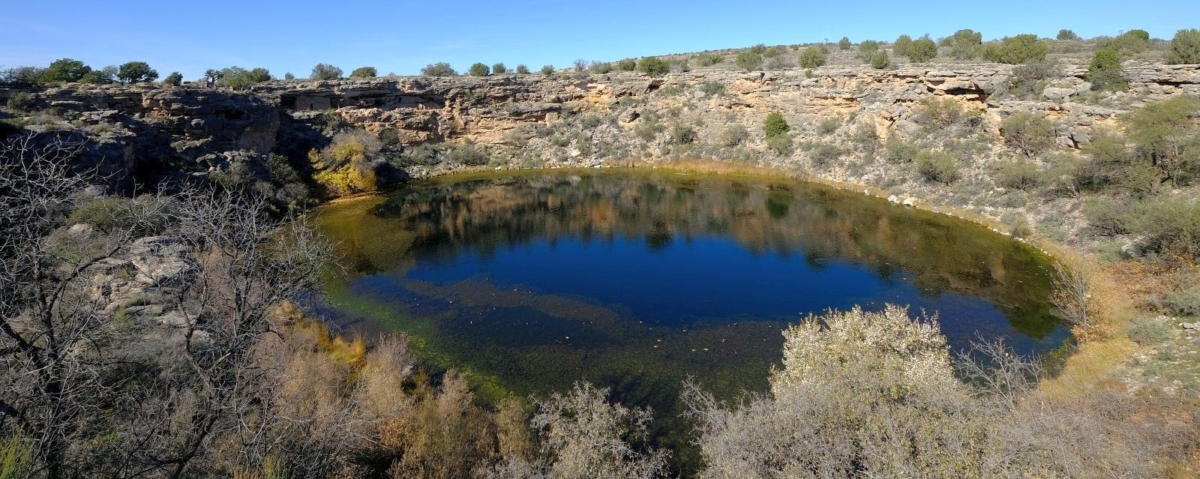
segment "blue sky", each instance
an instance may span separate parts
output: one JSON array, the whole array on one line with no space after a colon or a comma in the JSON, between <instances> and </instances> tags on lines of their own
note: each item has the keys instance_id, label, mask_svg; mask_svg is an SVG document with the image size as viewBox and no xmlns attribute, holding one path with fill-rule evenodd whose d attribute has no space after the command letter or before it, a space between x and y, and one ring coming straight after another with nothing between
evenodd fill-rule
<instances>
[{"instance_id":1,"label":"blue sky","mask_svg":"<svg viewBox=\"0 0 1200 479\"><path fill-rule=\"evenodd\" d=\"M276 77L288 72L306 78L316 63L333 63L347 72L362 65L376 66L380 73L415 74L426 64L446 60L462 73L473 62L503 62L511 68L523 63L535 70L548 63L564 68L577 59L604 60L766 44L794 44L842 38L891 40L900 34L945 36L960 28L973 28L989 39L1021 33L1054 36L1060 28L1069 28L1086 38L1140 28L1159 38L1170 38L1180 28L1200 28L1200 0L1049 0L947 1L943 0L771 1L766 0L665 2L620 0L587 2L527 0L501 2L364 0L263 2L226 0L150 1L116 0L0 0L0 68L44 64L68 56L98 67L134 60L147 61L163 75L178 70L188 79L198 78L206 69L232 66L268 68Z\"/></svg>"}]
</instances>

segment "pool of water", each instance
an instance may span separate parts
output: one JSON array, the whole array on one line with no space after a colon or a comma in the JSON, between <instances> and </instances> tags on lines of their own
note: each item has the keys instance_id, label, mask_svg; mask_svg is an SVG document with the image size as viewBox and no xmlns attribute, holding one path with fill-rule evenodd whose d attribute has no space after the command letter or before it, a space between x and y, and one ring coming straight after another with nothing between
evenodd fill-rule
<instances>
[{"instance_id":1,"label":"pool of water","mask_svg":"<svg viewBox=\"0 0 1200 479\"><path fill-rule=\"evenodd\" d=\"M523 395L562 390L581 378L611 389L624 403L653 405L661 413L673 414L679 386L686 376L729 399L745 391L765 391L770 368L781 360L782 330L810 314L858 306L877 310L887 303L908 305L912 314L935 316L953 348L961 349L977 338L1003 338L1021 353L1041 353L1061 346L1070 335L1052 315L1047 299L1050 283L1047 260L1032 248L971 223L805 183L636 172L545 173L415 182L389 195L332 204L318 211L316 221L344 254L345 272L328 281L322 294L335 319L362 331L404 331L428 357L444 366L467 370L482 383Z\"/></svg>"}]
</instances>

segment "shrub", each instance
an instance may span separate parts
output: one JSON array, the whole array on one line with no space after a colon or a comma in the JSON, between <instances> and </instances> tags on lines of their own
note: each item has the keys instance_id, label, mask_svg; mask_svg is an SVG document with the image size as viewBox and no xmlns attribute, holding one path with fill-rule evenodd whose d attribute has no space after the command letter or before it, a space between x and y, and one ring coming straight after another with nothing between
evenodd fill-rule
<instances>
[{"instance_id":1,"label":"shrub","mask_svg":"<svg viewBox=\"0 0 1200 479\"><path fill-rule=\"evenodd\" d=\"M913 63L925 63L937 57L938 51L938 47L934 41L926 36L913 41L907 49L908 56Z\"/></svg>"},{"instance_id":2,"label":"shrub","mask_svg":"<svg viewBox=\"0 0 1200 479\"><path fill-rule=\"evenodd\" d=\"M489 67L482 63L478 62L471 65L467 73L471 76L475 76L479 77L484 76L488 76L490 72Z\"/></svg>"},{"instance_id":3,"label":"shrub","mask_svg":"<svg viewBox=\"0 0 1200 479\"><path fill-rule=\"evenodd\" d=\"M953 155L943 152L931 150L921 150L916 156L914 161L918 171L926 180L949 184L956 180L958 176L960 166L958 161Z\"/></svg>"},{"instance_id":4,"label":"shrub","mask_svg":"<svg viewBox=\"0 0 1200 479\"><path fill-rule=\"evenodd\" d=\"M749 139L750 134L748 129L742 125L731 125L722 132L720 139L721 145L728 147L734 147L742 144Z\"/></svg>"},{"instance_id":5,"label":"shrub","mask_svg":"<svg viewBox=\"0 0 1200 479\"><path fill-rule=\"evenodd\" d=\"M351 78L368 79L377 77L378 73L376 68L371 66L365 66L357 68L350 73L349 77Z\"/></svg>"},{"instance_id":6,"label":"shrub","mask_svg":"<svg viewBox=\"0 0 1200 479\"><path fill-rule=\"evenodd\" d=\"M628 58L617 61L617 69L621 71L636 71L638 63L636 59Z\"/></svg>"},{"instance_id":7,"label":"shrub","mask_svg":"<svg viewBox=\"0 0 1200 479\"><path fill-rule=\"evenodd\" d=\"M162 82L164 85L175 86L181 86L183 78L181 73L177 72L172 72L164 78Z\"/></svg>"},{"instance_id":8,"label":"shrub","mask_svg":"<svg viewBox=\"0 0 1200 479\"><path fill-rule=\"evenodd\" d=\"M45 69L41 71L40 83L59 82L78 82L93 69L81 61L68 58L62 58L53 62Z\"/></svg>"},{"instance_id":9,"label":"shrub","mask_svg":"<svg viewBox=\"0 0 1200 479\"><path fill-rule=\"evenodd\" d=\"M656 57L647 57L638 62L638 70L643 73L652 77L661 76L669 72L671 67L667 61Z\"/></svg>"},{"instance_id":10,"label":"shrub","mask_svg":"<svg viewBox=\"0 0 1200 479\"><path fill-rule=\"evenodd\" d=\"M920 101L918 110L921 114L919 118L929 125L940 128L945 128L955 124L964 117L965 111L961 103L952 98L944 97L930 96Z\"/></svg>"},{"instance_id":11,"label":"shrub","mask_svg":"<svg viewBox=\"0 0 1200 479\"><path fill-rule=\"evenodd\" d=\"M1129 139L1134 145L1136 153L1144 163L1152 165L1159 170L1162 178L1176 184L1200 174L1200 160L1196 154L1200 149L1200 129L1193 120L1200 112L1200 100L1187 96L1177 96L1170 99L1153 103L1132 112L1123 119Z\"/></svg>"},{"instance_id":12,"label":"shrub","mask_svg":"<svg viewBox=\"0 0 1200 479\"><path fill-rule=\"evenodd\" d=\"M1080 40L1080 37L1076 33L1069 29L1061 29L1058 33L1056 37L1057 40L1061 41Z\"/></svg>"},{"instance_id":13,"label":"shrub","mask_svg":"<svg viewBox=\"0 0 1200 479\"><path fill-rule=\"evenodd\" d=\"M606 398L608 390L595 388L586 383L576 383L570 392L563 394L555 393L545 400L537 402L537 411L529 423L541 438L543 454L554 459L546 474L537 475L526 472L512 477L532 477L577 478L592 477L619 478L647 478L660 477L665 473L666 455L653 449L642 451L632 448L629 444L644 444L648 441L651 412L647 409L630 409L618 404L610 404Z\"/></svg>"},{"instance_id":14,"label":"shrub","mask_svg":"<svg viewBox=\"0 0 1200 479\"><path fill-rule=\"evenodd\" d=\"M133 83L152 82L158 78L158 73L145 62L137 61L132 61L121 65L116 76L123 83Z\"/></svg>"},{"instance_id":15,"label":"shrub","mask_svg":"<svg viewBox=\"0 0 1200 479\"><path fill-rule=\"evenodd\" d=\"M1052 59L1043 61L1031 62L1014 68L1008 82L1008 92L1012 95L1019 98L1035 99L1041 95L1049 79L1055 78L1058 74L1058 66Z\"/></svg>"},{"instance_id":16,"label":"shrub","mask_svg":"<svg viewBox=\"0 0 1200 479\"><path fill-rule=\"evenodd\" d=\"M523 64L519 64L516 68L516 73L520 75L526 75L530 73L530 71L527 66Z\"/></svg>"},{"instance_id":17,"label":"shrub","mask_svg":"<svg viewBox=\"0 0 1200 479\"><path fill-rule=\"evenodd\" d=\"M457 76L458 74L451 66L449 63L443 62L437 62L439 63L430 64L421 69L421 73L423 76L436 77L444 77Z\"/></svg>"},{"instance_id":18,"label":"shrub","mask_svg":"<svg viewBox=\"0 0 1200 479\"><path fill-rule=\"evenodd\" d=\"M449 153L449 161L468 166L481 166L487 164L489 159L486 153L481 151L472 145L463 145L452 149Z\"/></svg>"},{"instance_id":19,"label":"shrub","mask_svg":"<svg viewBox=\"0 0 1200 479\"><path fill-rule=\"evenodd\" d=\"M586 69L588 64L586 60L578 59L574 61L573 65L576 72L582 72Z\"/></svg>"},{"instance_id":20,"label":"shrub","mask_svg":"<svg viewBox=\"0 0 1200 479\"><path fill-rule=\"evenodd\" d=\"M1054 140L1054 126L1043 114L1035 114L1023 112L1017 112L1001 121L1000 131L1006 143L1020 151L1027 156L1031 157L1044 151L1052 145Z\"/></svg>"},{"instance_id":21,"label":"shrub","mask_svg":"<svg viewBox=\"0 0 1200 479\"><path fill-rule=\"evenodd\" d=\"M157 234L166 229L169 224L168 214L162 207L159 199L152 196L144 195L133 199L124 197L108 196L96 198L82 203L71 212L67 220L67 224L89 224L104 233L111 233L121 231L141 236ZM158 214L149 215L145 212L161 210Z\"/></svg>"},{"instance_id":22,"label":"shrub","mask_svg":"<svg viewBox=\"0 0 1200 479\"><path fill-rule=\"evenodd\" d=\"M1041 180L1041 174L1036 164L1026 159L1019 159L1000 164L997 169L995 175L996 183L1000 186L1014 189L1025 190L1033 188L1037 186Z\"/></svg>"},{"instance_id":23,"label":"shrub","mask_svg":"<svg viewBox=\"0 0 1200 479\"><path fill-rule=\"evenodd\" d=\"M852 46L851 40L847 37L843 37L838 41L838 46L840 50L849 50Z\"/></svg>"},{"instance_id":24,"label":"shrub","mask_svg":"<svg viewBox=\"0 0 1200 479\"><path fill-rule=\"evenodd\" d=\"M761 54L756 53L749 51L745 51L737 54L735 59L735 63L738 67L748 71L758 70L762 68L763 58Z\"/></svg>"},{"instance_id":25,"label":"shrub","mask_svg":"<svg viewBox=\"0 0 1200 479\"><path fill-rule=\"evenodd\" d=\"M914 162L920 149L917 145L900 139L894 136L890 136L884 146L884 158L891 163L909 163Z\"/></svg>"},{"instance_id":26,"label":"shrub","mask_svg":"<svg viewBox=\"0 0 1200 479\"><path fill-rule=\"evenodd\" d=\"M1124 57L1131 56L1144 51L1149 47L1149 33L1144 30L1136 29L1126 32L1114 38L1106 39L1097 42L1098 48L1114 50Z\"/></svg>"},{"instance_id":27,"label":"shrub","mask_svg":"<svg viewBox=\"0 0 1200 479\"><path fill-rule=\"evenodd\" d=\"M554 74L555 73L555 69L553 65L544 65L540 70L541 73L546 76L550 76Z\"/></svg>"},{"instance_id":28,"label":"shrub","mask_svg":"<svg viewBox=\"0 0 1200 479\"><path fill-rule=\"evenodd\" d=\"M871 66L876 69L882 69L887 68L890 64L890 60L888 55L885 50L879 50L871 57L870 62Z\"/></svg>"},{"instance_id":29,"label":"shrub","mask_svg":"<svg viewBox=\"0 0 1200 479\"><path fill-rule=\"evenodd\" d=\"M992 62L1010 64L1019 64L1040 61L1044 60L1049 50L1048 45L1033 34L1023 34L1012 37L1006 37L998 43L988 44L982 53L985 59Z\"/></svg>"},{"instance_id":30,"label":"shrub","mask_svg":"<svg viewBox=\"0 0 1200 479\"><path fill-rule=\"evenodd\" d=\"M317 80L333 80L340 79L344 73L340 68L330 64L320 63L314 66L310 75L310 79Z\"/></svg>"},{"instance_id":31,"label":"shrub","mask_svg":"<svg viewBox=\"0 0 1200 479\"><path fill-rule=\"evenodd\" d=\"M748 51L760 55L764 54L766 52L768 47L764 44L760 43L749 48Z\"/></svg>"},{"instance_id":32,"label":"shrub","mask_svg":"<svg viewBox=\"0 0 1200 479\"><path fill-rule=\"evenodd\" d=\"M846 150L835 145L822 143L815 146L809 152L809 156L815 166L822 167L826 166L837 160L846 154Z\"/></svg>"},{"instance_id":33,"label":"shrub","mask_svg":"<svg viewBox=\"0 0 1200 479\"><path fill-rule=\"evenodd\" d=\"M790 130L790 127L780 112L770 112L764 121L764 133L768 138L786 133Z\"/></svg>"},{"instance_id":34,"label":"shrub","mask_svg":"<svg viewBox=\"0 0 1200 479\"><path fill-rule=\"evenodd\" d=\"M698 137L697 133L693 127L677 123L671 126L671 128L669 133L670 139L673 144L681 145L694 143Z\"/></svg>"},{"instance_id":35,"label":"shrub","mask_svg":"<svg viewBox=\"0 0 1200 479\"><path fill-rule=\"evenodd\" d=\"M1165 56L1167 63L1174 64L1200 64L1200 30L1196 29L1181 29L1175 35L1170 43L1170 47Z\"/></svg>"},{"instance_id":36,"label":"shrub","mask_svg":"<svg viewBox=\"0 0 1200 479\"><path fill-rule=\"evenodd\" d=\"M83 75L79 82L89 84L110 84L114 82L117 76L118 67L109 66L99 70L92 70Z\"/></svg>"},{"instance_id":37,"label":"shrub","mask_svg":"<svg viewBox=\"0 0 1200 479\"><path fill-rule=\"evenodd\" d=\"M1131 234L1142 237L1146 249L1164 254L1177 254L1192 258L1200 256L1200 203L1184 195L1170 195L1137 202L1127 211L1126 222Z\"/></svg>"},{"instance_id":38,"label":"shrub","mask_svg":"<svg viewBox=\"0 0 1200 479\"><path fill-rule=\"evenodd\" d=\"M220 83L231 88L240 89L250 85L267 81L271 79L269 71L263 68L257 68L250 70L235 66L232 66L221 70L218 75L220 79Z\"/></svg>"},{"instance_id":39,"label":"shrub","mask_svg":"<svg viewBox=\"0 0 1200 479\"><path fill-rule=\"evenodd\" d=\"M781 156L789 156L793 151L793 140L788 134L780 134L779 135L771 136L766 139L767 146L769 150Z\"/></svg>"},{"instance_id":40,"label":"shrub","mask_svg":"<svg viewBox=\"0 0 1200 479\"><path fill-rule=\"evenodd\" d=\"M355 130L337 134L329 145L319 152L315 149L309 152L309 161L314 171L313 179L334 195L338 195L369 191L376 189L376 178L374 164L375 158L382 148L382 143L373 135L363 130Z\"/></svg>"},{"instance_id":41,"label":"shrub","mask_svg":"<svg viewBox=\"0 0 1200 479\"><path fill-rule=\"evenodd\" d=\"M725 93L726 89L724 84L718 81L708 80L701 85L700 89L703 94L707 96L721 95Z\"/></svg>"},{"instance_id":42,"label":"shrub","mask_svg":"<svg viewBox=\"0 0 1200 479\"><path fill-rule=\"evenodd\" d=\"M1170 291L1162 297L1166 312L1176 316L1200 316L1200 286L1194 283L1175 290ZM1137 323L1130 333L1130 337L1141 344L1137 337L1146 337L1147 341L1162 342L1170 338L1171 331L1170 327L1156 321L1144 321L1141 328ZM1158 325L1157 329L1150 325Z\"/></svg>"},{"instance_id":43,"label":"shrub","mask_svg":"<svg viewBox=\"0 0 1200 479\"><path fill-rule=\"evenodd\" d=\"M782 55L787 52L786 48L782 46L775 46L769 48L762 53L762 56L768 58L774 58Z\"/></svg>"},{"instance_id":44,"label":"shrub","mask_svg":"<svg viewBox=\"0 0 1200 479\"><path fill-rule=\"evenodd\" d=\"M659 124L656 118L648 115L641 120L640 124L635 127L634 130L635 135L645 142L652 142L664 129L663 125Z\"/></svg>"},{"instance_id":45,"label":"shrub","mask_svg":"<svg viewBox=\"0 0 1200 479\"><path fill-rule=\"evenodd\" d=\"M0 72L0 83L16 86L31 86L37 84L43 76L44 69L36 67L26 66L8 69Z\"/></svg>"},{"instance_id":46,"label":"shrub","mask_svg":"<svg viewBox=\"0 0 1200 479\"><path fill-rule=\"evenodd\" d=\"M879 42L874 40L865 40L859 44L859 58L865 62L871 62L874 56L879 50Z\"/></svg>"},{"instance_id":47,"label":"shrub","mask_svg":"<svg viewBox=\"0 0 1200 479\"><path fill-rule=\"evenodd\" d=\"M286 72L284 76L284 80L290 82L295 80L296 79L295 75L290 72Z\"/></svg>"},{"instance_id":48,"label":"shrub","mask_svg":"<svg viewBox=\"0 0 1200 479\"><path fill-rule=\"evenodd\" d=\"M724 61L724 56L717 53L713 53L705 52L697 55L697 63L701 66L710 66L718 64Z\"/></svg>"},{"instance_id":49,"label":"shrub","mask_svg":"<svg viewBox=\"0 0 1200 479\"><path fill-rule=\"evenodd\" d=\"M493 74L499 75L504 74L508 72L508 70L504 63L500 62L493 65L491 69Z\"/></svg>"},{"instance_id":50,"label":"shrub","mask_svg":"<svg viewBox=\"0 0 1200 479\"><path fill-rule=\"evenodd\" d=\"M913 41L910 35L902 34L894 41L892 49L894 54L902 56L908 56L908 53Z\"/></svg>"},{"instance_id":51,"label":"shrub","mask_svg":"<svg viewBox=\"0 0 1200 479\"><path fill-rule=\"evenodd\" d=\"M1128 87L1128 83L1123 76L1122 71L1121 57L1115 50L1104 48L1097 51L1093 57L1086 75L1087 80L1092 83L1092 89L1099 91L1108 90L1117 91L1124 90Z\"/></svg>"},{"instance_id":52,"label":"shrub","mask_svg":"<svg viewBox=\"0 0 1200 479\"><path fill-rule=\"evenodd\" d=\"M842 122L840 118L836 117L830 117L822 120L817 127L817 132L822 135L827 135L831 134L841 127Z\"/></svg>"},{"instance_id":53,"label":"shrub","mask_svg":"<svg viewBox=\"0 0 1200 479\"><path fill-rule=\"evenodd\" d=\"M1128 331L1129 338L1143 346L1152 346L1160 344L1172 338L1172 330L1170 326L1154 319L1148 318L1143 318L1133 322ZM1196 305L1200 308L1200 302ZM1198 296L1195 300L1200 300ZM1172 314L1178 314L1173 311ZM1174 294L1174 292L1168 294Z\"/></svg>"},{"instance_id":54,"label":"shrub","mask_svg":"<svg viewBox=\"0 0 1200 479\"><path fill-rule=\"evenodd\" d=\"M800 65L804 68L817 68L824 65L827 61L827 51L821 47L809 47L802 52L799 59Z\"/></svg>"},{"instance_id":55,"label":"shrub","mask_svg":"<svg viewBox=\"0 0 1200 479\"><path fill-rule=\"evenodd\" d=\"M968 29L957 30L951 37L948 37L946 43L951 48L951 57L961 60L969 60L977 57L979 53L979 49L982 42L982 37L981 33Z\"/></svg>"}]
</instances>

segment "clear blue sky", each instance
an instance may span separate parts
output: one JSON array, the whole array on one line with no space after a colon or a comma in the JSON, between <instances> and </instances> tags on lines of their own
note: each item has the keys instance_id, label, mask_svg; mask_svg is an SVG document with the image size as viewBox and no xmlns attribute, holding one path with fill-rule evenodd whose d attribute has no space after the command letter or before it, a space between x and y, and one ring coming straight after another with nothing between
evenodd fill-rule
<instances>
[{"instance_id":1,"label":"clear blue sky","mask_svg":"<svg viewBox=\"0 0 1200 479\"><path fill-rule=\"evenodd\" d=\"M206 69L232 66L268 68L277 78L288 72L306 78L316 63L333 63L347 72L362 65L376 66L380 73L415 74L426 64L446 60L462 73L473 62L503 62L511 68L523 63L535 70L548 63L564 68L577 59L604 60L765 44L794 44L842 38L891 40L900 34L945 36L962 27L982 32L986 40L1026 32L1052 37L1063 27L1089 38L1141 27L1157 38L1171 38L1180 28L1200 28L1200 0L1006 0L982 1L943 0L771 1L765 0L672 2L620 0L615 1L519 0L500 2L363 0L262 2L251 0L0 0L0 69L29 64L43 66L60 57L76 58L96 67L140 60L148 62L163 75L178 70L188 79L198 78Z\"/></svg>"}]
</instances>

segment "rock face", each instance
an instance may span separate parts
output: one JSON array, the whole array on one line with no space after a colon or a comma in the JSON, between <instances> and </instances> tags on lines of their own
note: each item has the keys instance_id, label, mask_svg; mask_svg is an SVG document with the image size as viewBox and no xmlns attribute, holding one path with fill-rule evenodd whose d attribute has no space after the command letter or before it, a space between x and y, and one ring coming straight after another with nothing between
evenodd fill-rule
<instances>
[{"instance_id":1,"label":"rock face","mask_svg":"<svg viewBox=\"0 0 1200 479\"><path fill-rule=\"evenodd\" d=\"M950 98L969 111L979 111L985 128L997 136L1000 120L1015 112L1043 112L1056 121L1060 145L1077 147L1088 142L1095 127L1110 126L1123 110L1075 101L1090 89L1083 66L1063 66L1035 100L1020 100L1004 94L1014 67L994 64L955 64L930 67L909 66L893 70L877 70L864 66L747 73L728 71L677 73L654 79L632 73L433 78L411 77L388 79L266 83L245 91L185 87L72 85L27 92L0 88L0 105L20 93L32 98L34 109L51 111L51 118L37 117L27 128L44 131L77 131L91 138L88 157L111 172L123 172L131 180L163 175L164 171L198 174L223 167L216 159L234 150L252 153L284 152L302 166L306 151L327 144L334 123L362 128L402 145L442 141L518 148L568 116L593 115L628 131L647 121L647 113L685 111L705 124L699 137L715 137L720 123L760 124L767 112L780 111L791 121L807 122L831 117L852 118L872 129L878 138L914 134L916 107L925 97ZM1145 65L1125 68L1130 84L1128 98L1142 100L1181 94L1200 95L1200 73L1195 65ZM655 156L652 148L627 154ZM589 152L577 145L572 149L587 158ZM704 94L710 85L722 94Z\"/></svg>"}]
</instances>

